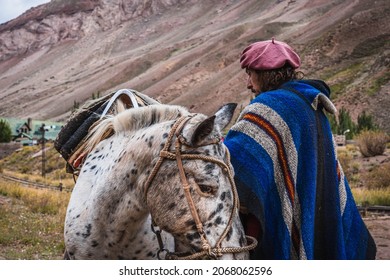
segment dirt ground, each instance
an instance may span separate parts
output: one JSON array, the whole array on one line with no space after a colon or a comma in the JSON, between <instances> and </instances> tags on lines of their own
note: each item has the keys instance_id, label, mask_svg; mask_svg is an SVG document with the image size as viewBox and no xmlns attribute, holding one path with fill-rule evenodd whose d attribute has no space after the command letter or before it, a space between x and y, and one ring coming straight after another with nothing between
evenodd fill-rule
<instances>
[{"instance_id":1,"label":"dirt ground","mask_svg":"<svg viewBox=\"0 0 390 280\"><path fill-rule=\"evenodd\" d=\"M381 260L390 260L390 216L378 217L374 217L364 218L364 220L376 243L377 248L377 252L376 259Z\"/></svg>"}]
</instances>

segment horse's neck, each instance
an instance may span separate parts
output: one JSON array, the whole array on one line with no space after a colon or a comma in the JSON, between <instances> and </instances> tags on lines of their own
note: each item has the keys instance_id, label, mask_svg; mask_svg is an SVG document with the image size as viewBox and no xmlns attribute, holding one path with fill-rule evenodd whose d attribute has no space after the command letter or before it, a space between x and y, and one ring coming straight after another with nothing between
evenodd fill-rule
<instances>
[{"instance_id":1,"label":"horse's neck","mask_svg":"<svg viewBox=\"0 0 390 280\"><path fill-rule=\"evenodd\" d=\"M153 168L163 144L166 139L167 132L171 129L173 121L159 125L130 132L122 132L100 142L94 150L89 154L83 167L75 189L75 205L79 205L88 204L95 213L97 217L102 217L116 228L126 228L126 223L131 223L134 231L139 230L148 216L149 211L145 202L145 184Z\"/></svg>"},{"instance_id":2,"label":"horse's neck","mask_svg":"<svg viewBox=\"0 0 390 280\"><path fill-rule=\"evenodd\" d=\"M145 185L157 159L163 144L166 139L166 131L170 131L171 121L163 124L154 126L154 128L141 129L134 132L124 132L114 136L112 139L105 140L104 149L108 149L108 159L105 161L107 173L105 171L102 180L107 182L104 185L112 186L108 189L118 190L122 197L133 201L132 205L127 208L138 213L141 209L143 213L148 212L145 202ZM115 147L124 147L124 149L115 149Z\"/></svg>"}]
</instances>

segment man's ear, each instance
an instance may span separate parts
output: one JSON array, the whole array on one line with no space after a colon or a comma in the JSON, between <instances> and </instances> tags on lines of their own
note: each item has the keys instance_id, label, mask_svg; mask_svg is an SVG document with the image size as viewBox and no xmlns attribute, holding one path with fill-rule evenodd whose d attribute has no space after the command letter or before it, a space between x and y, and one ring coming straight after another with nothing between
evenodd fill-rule
<instances>
[{"instance_id":1,"label":"man's ear","mask_svg":"<svg viewBox=\"0 0 390 280\"><path fill-rule=\"evenodd\" d=\"M192 136L191 140L191 144L194 146L196 146L203 140L213 131L215 122L216 116L214 115L201 122L196 129Z\"/></svg>"},{"instance_id":2,"label":"man's ear","mask_svg":"<svg viewBox=\"0 0 390 280\"><path fill-rule=\"evenodd\" d=\"M234 112L237 106L237 103L228 103L220 108L215 114L216 118L215 122L215 126L218 127L221 132L230 122L234 114Z\"/></svg>"}]
</instances>

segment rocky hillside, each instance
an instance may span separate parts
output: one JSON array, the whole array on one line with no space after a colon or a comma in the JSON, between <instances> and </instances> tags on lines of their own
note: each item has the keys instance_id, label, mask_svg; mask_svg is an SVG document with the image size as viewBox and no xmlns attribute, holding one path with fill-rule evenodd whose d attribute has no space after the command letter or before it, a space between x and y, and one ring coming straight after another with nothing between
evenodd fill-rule
<instances>
[{"instance_id":1,"label":"rocky hillside","mask_svg":"<svg viewBox=\"0 0 390 280\"><path fill-rule=\"evenodd\" d=\"M246 45L257 40L274 38L288 42L300 52L303 61L302 70L307 77L325 79L332 87L334 100L338 108L346 107L354 118L364 110L373 115L382 128L390 132L390 90L389 57L390 27L388 20L390 5L388 0L367 1L363 0L263 0L221 0L217 1L185 0L54 0L32 9L19 17L0 26L0 116L60 120L65 120L75 103L82 103L93 96L100 95L122 88L132 88L145 93L165 103L185 105L194 111L210 114L226 102L237 102L244 106L251 97L246 88L245 74L239 67L239 54Z\"/></svg>"}]
</instances>

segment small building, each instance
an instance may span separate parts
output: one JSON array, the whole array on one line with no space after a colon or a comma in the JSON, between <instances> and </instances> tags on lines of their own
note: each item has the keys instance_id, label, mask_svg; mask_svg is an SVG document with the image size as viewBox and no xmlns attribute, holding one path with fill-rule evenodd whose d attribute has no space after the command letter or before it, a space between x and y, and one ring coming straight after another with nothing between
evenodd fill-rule
<instances>
[{"instance_id":1,"label":"small building","mask_svg":"<svg viewBox=\"0 0 390 280\"><path fill-rule=\"evenodd\" d=\"M34 145L38 144L41 140L42 136L41 127L44 126L45 132L45 141L53 141L55 140L63 125L63 123L58 122L46 121L32 120L30 117L26 120L14 118L8 118L0 117L8 122L11 128L12 136L12 141L20 143L23 145Z\"/></svg>"},{"instance_id":2,"label":"small building","mask_svg":"<svg viewBox=\"0 0 390 280\"><path fill-rule=\"evenodd\" d=\"M345 146L346 144L346 136L344 135L334 135L334 138L337 146Z\"/></svg>"}]
</instances>

